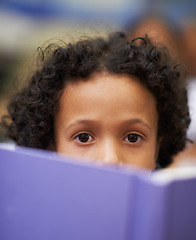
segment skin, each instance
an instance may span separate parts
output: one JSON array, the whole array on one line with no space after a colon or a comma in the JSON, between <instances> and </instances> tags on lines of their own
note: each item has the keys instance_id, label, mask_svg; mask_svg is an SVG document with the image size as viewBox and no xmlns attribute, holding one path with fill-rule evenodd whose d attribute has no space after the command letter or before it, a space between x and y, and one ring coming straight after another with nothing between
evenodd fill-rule
<instances>
[{"instance_id":1,"label":"skin","mask_svg":"<svg viewBox=\"0 0 196 240\"><path fill-rule=\"evenodd\" d=\"M132 164L143 168L154 169L159 147L159 140L157 139L158 117L156 106L156 101L154 97L136 78L124 75L115 75L103 72L93 75L89 79L84 81L80 80L76 83L68 83L60 99L59 110L55 119L55 145L57 152L83 157L88 161L94 161L112 165L125 164Z\"/></svg>"}]
</instances>

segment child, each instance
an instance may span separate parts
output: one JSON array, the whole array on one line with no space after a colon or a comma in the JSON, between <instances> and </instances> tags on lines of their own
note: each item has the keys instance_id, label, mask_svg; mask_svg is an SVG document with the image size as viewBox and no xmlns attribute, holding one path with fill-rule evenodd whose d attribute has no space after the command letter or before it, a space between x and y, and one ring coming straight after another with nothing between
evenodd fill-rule
<instances>
[{"instance_id":1,"label":"child","mask_svg":"<svg viewBox=\"0 0 196 240\"><path fill-rule=\"evenodd\" d=\"M186 131L190 123L186 91L179 68L173 66L165 49L160 49L152 44L148 37L135 39L129 42L125 34L118 32L109 35L108 39L101 38L84 40L52 50L51 54L43 63L42 68L34 73L28 87L13 97L8 107L9 113L12 123L6 125L8 134L18 145L44 149L54 150L60 153L64 153L99 161L110 164L132 164L149 169L154 169L157 165L164 167L171 163L172 157L184 148L186 143Z\"/></svg>"}]
</instances>

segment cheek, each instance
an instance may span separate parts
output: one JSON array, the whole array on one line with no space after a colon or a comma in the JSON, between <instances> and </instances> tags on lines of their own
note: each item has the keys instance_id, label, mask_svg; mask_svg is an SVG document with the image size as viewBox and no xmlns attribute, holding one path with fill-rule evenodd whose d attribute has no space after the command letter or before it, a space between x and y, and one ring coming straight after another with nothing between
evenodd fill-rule
<instances>
[{"instance_id":1,"label":"cheek","mask_svg":"<svg viewBox=\"0 0 196 240\"><path fill-rule=\"evenodd\" d=\"M80 157L81 156L85 156L86 150L85 148L79 148L77 147L75 142L68 139L61 133L63 132L58 132L55 139L56 141L56 150L58 153L62 153L71 155Z\"/></svg>"},{"instance_id":2,"label":"cheek","mask_svg":"<svg viewBox=\"0 0 196 240\"><path fill-rule=\"evenodd\" d=\"M54 133L55 143L56 151L61 153L65 153L63 152L67 151L67 147L65 146L67 146L63 132L63 129L60 127L62 126L60 121L56 121L59 119L57 118L55 122L55 128Z\"/></svg>"},{"instance_id":3,"label":"cheek","mask_svg":"<svg viewBox=\"0 0 196 240\"><path fill-rule=\"evenodd\" d=\"M57 128L55 132L55 139L56 147L56 151L60 153L66 153L70 154L72 152L70 152L72 148L69 145L68 141L66 141L65 137L64 137L62 132L60 128Z\"/></svg>"},{"instance_id":4,"label":"cheek","mask_svg":"<svg viewBox=\"0 0 196 240\"><path fill-rule=\"evenodd\" d=\"M154 136L144 147L140 153L138 153L138 156L140 156L140 159L138 159L140 166L150 169L154 169L156 165L157 155L158 157L158 152L159 148L158 147L159 141L156 140L158 139Z\"/></svg>"},{"instance_id":5,"label":"cheek","mask_svg":"<svg viewBox=\"0 0 196 240\"><path fill-rule=\"evenodd\" d=\"M130 151L130 150L126 152L125 153L124 155L126 159L126 163L135 165L139 167L150 169L154 169L155 167L156 162L155 153L155 147L152 147L149 146L138 149L135 149Z\"/></svg>"}]
</instances>

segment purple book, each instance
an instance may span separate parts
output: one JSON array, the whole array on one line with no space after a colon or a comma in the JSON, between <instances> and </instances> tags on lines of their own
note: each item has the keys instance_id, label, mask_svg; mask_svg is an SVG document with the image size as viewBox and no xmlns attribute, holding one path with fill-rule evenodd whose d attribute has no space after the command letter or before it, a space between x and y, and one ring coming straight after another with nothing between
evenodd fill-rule
<instances>
[{"instance_id":1,"label":"purple book","mask_svg":"<svg viewBox=\"0 0 196 240\"><path fill-rule=\"evenodd\" d=\"M18 147L14 151L0 146L0 240L7 240L120 240L196 240L196 166L190 169L163 171L152 173L148 171L131 167L111 167L94 165L68 156L62 156L55 154L57 153Z\"/></svg>"}]
</instances>

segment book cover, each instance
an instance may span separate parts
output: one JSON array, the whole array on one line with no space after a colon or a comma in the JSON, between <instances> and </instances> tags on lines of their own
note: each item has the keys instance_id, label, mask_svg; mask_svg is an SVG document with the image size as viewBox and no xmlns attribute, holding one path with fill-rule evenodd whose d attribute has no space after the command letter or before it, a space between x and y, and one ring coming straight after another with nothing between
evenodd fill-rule
<instances>
[{"instance_id":1,"label":"book cover","mask_svg":"<svg viewBox=\"0 0 196 240\"><path fill-rule=\"evenodd\" d=\"M196 169L182 171L188 174L173 174L174 170L167 173L160 171L153 173L149 171L132 167L118 167L100 166L84 162L79 159L68 156L63 156L56 153L19 147L13 150L0 147L0 239L5 240L51 240L55 239L64 240L132 240L196 240Z\"/></svg>"}]
</instances>

